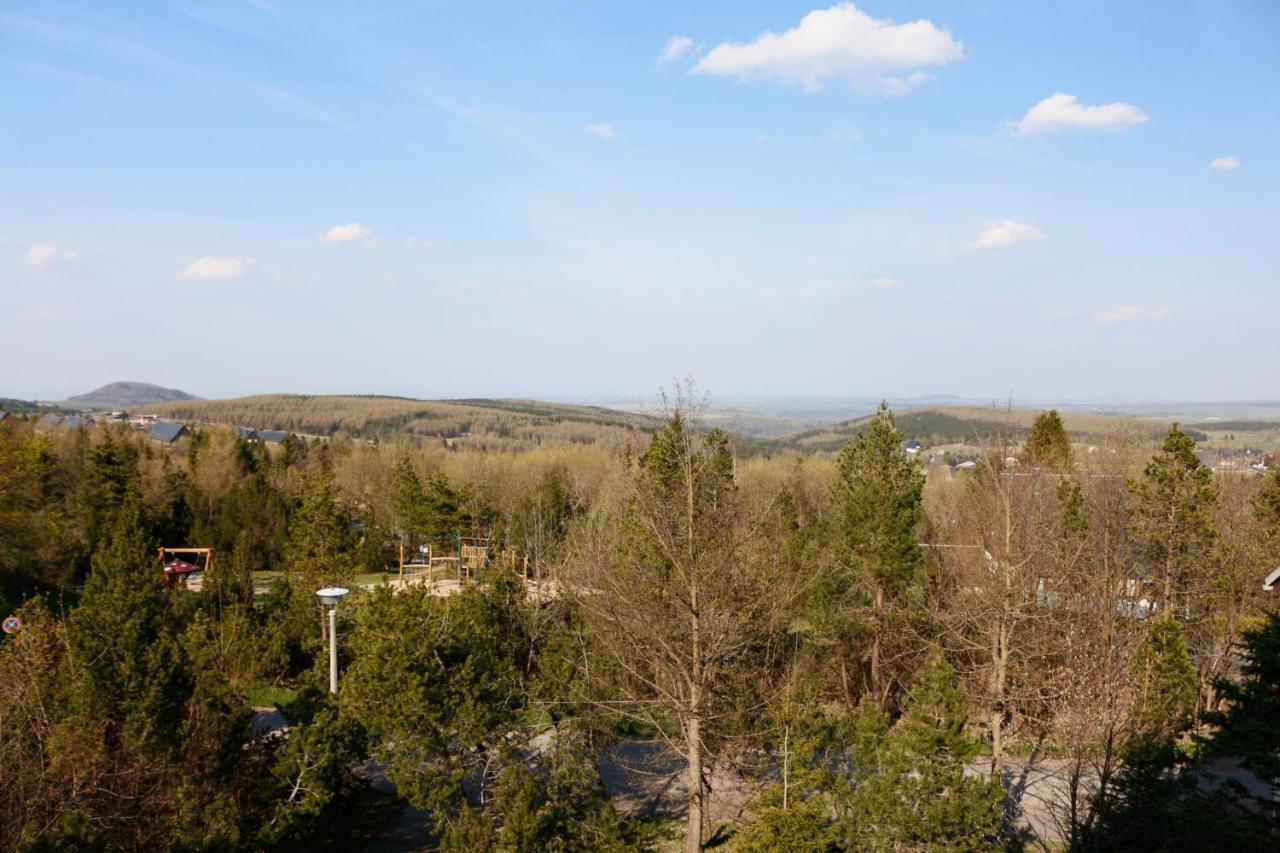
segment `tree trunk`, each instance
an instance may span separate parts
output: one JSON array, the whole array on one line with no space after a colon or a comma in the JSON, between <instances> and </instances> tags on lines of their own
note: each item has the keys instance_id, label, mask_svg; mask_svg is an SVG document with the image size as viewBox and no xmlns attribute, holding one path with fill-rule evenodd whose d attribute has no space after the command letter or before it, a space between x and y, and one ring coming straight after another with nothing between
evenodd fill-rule
<instances>
[{"instance_id":1,"label":"tree trunk","mask_svg":"<svg viewBox=\"0 0 1280 853\"><path fill-rule=\"evenodd\" d=\"M882 692L880 668L881 645L883 630L883 611L884 589L882 584L877 584L875 595L875 611L870 665L871 687L871 692L879 701L883 707L886 697Z\"/></svg>"},{"instance_id":2,"label":"tree trunk","mask_svg":"<svg viewBox=\"0 0 1280 853\"><path fill-rule=\"evenodd\" d=\"M688 811L686 830L685 853L702 853L703 849L702 827L703 819L703 758L699 717L695 714L689 718L685 726L687 757Z\"/></svg>"},{"instance_id":3,"label":"tree trunk","mask_svg":"<svg viewBox=\"0 0 1280 853\"><path fill-rule=\"evenodd\" d=\"M992 741L991 777L997 779L1003 756L1003 718L1005 711L1005 695L1009 650L1008 633L1003 613L998 619L992 634L992 671L990 681L990 722Z\"/></svg>"}]
</instances>

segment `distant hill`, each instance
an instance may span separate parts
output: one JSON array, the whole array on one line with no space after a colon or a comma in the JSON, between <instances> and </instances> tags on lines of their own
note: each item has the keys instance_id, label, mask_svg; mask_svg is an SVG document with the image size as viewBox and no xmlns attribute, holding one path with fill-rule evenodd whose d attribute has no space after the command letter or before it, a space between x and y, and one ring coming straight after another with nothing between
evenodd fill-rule
<instances>
[{"instance_id":1,"label":"distant hill","mask_svg":"<svg viewBox=\"0 0 1280 853\"><path fill-rule=\"evenodd\" d=\"M110 383L88 393L70 397L66 402L82 408L107 410L112 409L127 409L159 403L194 400L199 398L180 390L167 388L141 382L120 381Z\"/></svg>"},{"instance_id":2,"label":"distant hill","mask_svg":"<svg viewBox=\"0 0 1280 853\"><path fill-rule=\"evenodd\" d=\"M400 437L436 440L454 447L480 450L529 448L545 444L622 444L654 431L659 422L651 417L593 406L544 403L539 401L502 399L423 400L398 397L346 395L265 395L221 400L191 400L161 403L146 407L145 411L178 421L234 425L326 436L341 432L360 438L381 439Z\"/></svg>"},{"instance_id":3,"label":"distant hill","mask_svg":"<svg viewBox=\"0 0 1280 853\"><path fill-rule=\"evenodd\" d=\"M895 411L895 423L904 438L918 440L929 446L948 444L970 444L1003 436L1012 441L1020 441L1026 437L1039 410L984 407L932 407ZM832 452L840 449L851 437L864 431L870 423L871 415L847 421L792 433L777 440L779 444L797 449L822 452ZM1168 429L1169 419L1151 418L1140 419L1106 415L1063 412L1064 425L1075 440L1080 441L1127 423L1156 438ZM1199 442L1209 437L1199 430L1183 428Z\"/></svg>"}]
</instances>

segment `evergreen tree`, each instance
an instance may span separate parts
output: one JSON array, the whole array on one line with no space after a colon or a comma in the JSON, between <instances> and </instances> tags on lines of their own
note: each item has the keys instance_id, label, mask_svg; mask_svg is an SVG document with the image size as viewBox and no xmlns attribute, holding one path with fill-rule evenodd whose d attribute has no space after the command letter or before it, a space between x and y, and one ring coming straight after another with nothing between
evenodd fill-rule
<instances>
[{"instance_id":1,"label":"evergreen tree","mask_svg":"<svg viewBox=\"0 0 1280 853\"><path fill-rule=\"evenodd\" d=\"M1195 442L1175 424L1170 429L1160 450L1147 465L1140 480L1128 484L1131 495L1131 534L1144 553L1156 584L1157 605L1161 611L1185 615L1192 606L1195 595L1210 571L1217 536L1210 513L1217 500L1211 473L1194 454Z\"/></svg>"},{"instance_id":2,"label":"evergreen tree","mask_svg":"<svg viewBox=\"0 0 1280 853\"><path fill-rule=\"evenodd\" d=\"M1135 692L1123 753L1123 765L1115 777L1094 795L1089 822L1077 833L1078 849L1131 851L1154 850L1183 851L1222 851L1248 848L1237 846L1250 829L1241 824L1222 795L1201 791L1194 768L1177 746L1177 739L1193 724L1198 680L1189 656L1181 623L1167 613L1152 622L1134 662L1132 676Z\"/></svg>"},{"instance_id":3,"label":"evergreen tree","mask_svg":"<svg viewBox=\"0 0 1280 853\"><path fill-rule=\"evenodd\" d=\"M87 452L78 492L86 545L91 554L114 526L115 514L123 504L126 494L139 488L138 461L138 448L126 435L117 435L114 430L108 428L100 441L90 446Z\"/></svg>"},{"instance_id":4,"label":"evergreen tree","mask_svg":"<svg viewBox=\"0 0 1280 853\"><path fill-rule=\"evenodd\" d=\"M1243 678L1240 682L1224 681L1220 686L1227 701L1225 712L1211 715L1210 720L1219 727L1209 744L1209 754L1213 756L1230 756L1243 759L1243 763L1261 780L1280 780L1280 614L1272 612L1261 626L1245 634L1245 652L1242 666ZM1248 801L1242 814L1262 816L1265 832L1280 833L1280 802L1274 797L1253 797L1244 792L1242 799Z\"/></svg>"},{"instance_id":5,"label":"evergreen tree","mask_svg":"<svg viewBox=\"0 0 1280 853\"><path fill-rule=\"evenodd\" d=\"M1275 559L1280 559L1280 468L1273 468L1253 496L1252 503L1254 517L1263 526L1263 534L1267 541L1269 555Z\"/></svg>"},{"instance_id":6,"label":"evergreen tree","mask_svg":"<svg viewBox=\"0 0 1280 853\"><path fill-rule=\"evenodd\" d=\"M117 513L115 525L104 546L94 554L92 570L86 582L82 602L69 618L69 644L81 667L80 698L87 713L101 714L110 722L109 738L118 735L127 747L145 753L171 756L180 747L185 703L192 687L177 635L178 626L152 539L143 521L140 497L134 489L127 493Z\"/></svg>"},{"instance_id":7,"label":"evergreen tree","mask_svg":"<svg viewBox=\"0 0 1280 853\"><path fill-rule=\"evenodd\" d=\"M393 525L399 534L409 540L423 532L426 522L426 500L422 485L407 453L402 453L392 471L390 500Z\"/></svg>"},{"instance_id":8,"label":"evergreen tree","mask_svg":"<svg viewBox=\"0 0 1280 853\"><path fill-rule=\"evenodd\" d=\"M964 693L957 683L954 670L939 648L934 647L906 699L903 716L895 723L874 755L875 766L860 768L843 837L845 850L929 850L986 851L1000 848L1003 792L998 782L964 775L965 762L975 755L978 745L968 737Z\"/></svg>"},{"instance_id":9,"label":"evergreen tree","mask_svg":"<svg viewBox=\"0 0 1280 853\"><path fill-rule=\"evenodd\" d=\"M1023 453L1024 460L1030 467L1041 467L1060 474L1071 471L1072 455L1070 440L1060 415L1055 409L1037 415L1024 446Z\"/></svg>"},{"instance_id":10,"label":"evergreen tree","mask_svg":"<svg viewBox=\"0 0 1280 853\"><path fill-rule=\"evenodd\" d=\"M471 586L448 598L437 597L420 585L395 592L381 586L355 604L352 617L356 627L350 634L351 663L346 667L341 698L345 712L371 734L376 755L387 766L387 775L410 802L426 810L440 826L451 817L462 797L462 779L495 755L492 751L514 724L526 701L518 662L529 658L510 585L500 582L481 587Z\"/></svg>"},{"instance_id":11,"label":"evergreen tree","mask_svg":"<svg viewBox=\"0 0 1280 853\"><path fill-rule=\"evenodd\" d=\"M1136 689L1131 725L1136 741L1154 746L1171 745L1178 734L1190 727L1194 718L1197 695L1197 674L1189 655L1182 626L1169 614L1164 614L1152 622L1136 662L1133 675Z\"/></svg>"},{"instance_id":12,"label":"evergreen tree","mask_svg":"<svg viewBox=\"0 0 1280 853\"><path fill-rule=\"evenodd\" d=\"M904 453L901 438L888 405L882 402L866 431L851 439L837 459L837 478L831 490L837 541L837 559L848 577L836 580L836 586L862 591L871 606L871 647L869 653L869 689L882 702L889 691L882 668L882 650L887 624L895 618L909 586L915 580L924 562L917 540L923 520L922 498L924 477L914 459Z\"/></svg>"},{"instance_id":13,"label":"evergreen tree","mask_svg":"<svg viewBox=\"0 0 1280 853\"><path fill-rule=\"evenodd\" d=\"M331 476L324 472L319 472L310 479L302 505L289 523L287 540L284 551L285 571L295 583L334 585L350 579L355 573L355 564L352 555L352 538L349 522L336 504Z\"/></svg>"}]
</instances>

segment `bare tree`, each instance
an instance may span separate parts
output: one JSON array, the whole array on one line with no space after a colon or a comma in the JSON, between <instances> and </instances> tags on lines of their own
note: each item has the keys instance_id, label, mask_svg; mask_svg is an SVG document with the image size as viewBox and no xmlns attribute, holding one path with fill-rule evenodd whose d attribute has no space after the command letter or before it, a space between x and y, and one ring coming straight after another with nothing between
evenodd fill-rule
<instances>
[{"instance_id":1,"label":"bare tree","mask_svg":"<svg viewBox=\"0 0 1280 853\"><path fill-rule=\"evenodd\" d=\"M768 578L771 563L760 555L751 527L742 515L734 481L733 459L723 434L714 430L700 437L690 418L697 413L691 385L679 388L666 426L655 435L645 455L629 464L617 497L591 515L565 570L569 588L575 591L585 627L586 647L599 656L599 663L582 667L600 705L650 728L686 762L688 805L685 850L694 853L703 849L707 786L704 775L743 715L767 688L763 675L772 657L769 650L775 629Z\"/></svg>"}]
</instances>

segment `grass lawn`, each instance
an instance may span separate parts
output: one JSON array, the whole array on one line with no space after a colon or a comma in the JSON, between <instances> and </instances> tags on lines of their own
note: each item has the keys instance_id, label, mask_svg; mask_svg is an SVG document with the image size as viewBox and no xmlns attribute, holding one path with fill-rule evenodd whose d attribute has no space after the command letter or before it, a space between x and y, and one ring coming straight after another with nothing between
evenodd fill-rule
<instances>
[{"instance_id":1,"label":"grass lawn","mask_svg":"<svg viewBox=\"0 0 1280 853\"><path fill-rule=\"evenodd\" d=\"M249 686L247 693L248 702L251 707L274 707L278 709L286 707L296 698L297 692L292 689L259 683Z\"/></svg>"}]
</instances>

